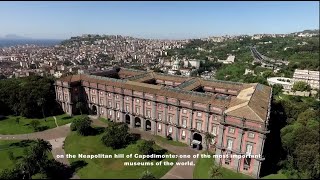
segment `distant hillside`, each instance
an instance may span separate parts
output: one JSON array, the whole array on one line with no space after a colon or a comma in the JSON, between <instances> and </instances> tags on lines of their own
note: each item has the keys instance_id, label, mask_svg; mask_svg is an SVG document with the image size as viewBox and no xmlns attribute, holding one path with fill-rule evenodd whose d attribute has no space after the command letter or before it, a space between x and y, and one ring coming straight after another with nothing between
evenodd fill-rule
<instances>
[{"instance_id":1,"label":"distant hillside","mask_svg":"<svg viewBox=\"0 0 320 180\"><path fill-rule=\"evenodd\" d=\"M29 39L29 38L21 36L14 34L7 34L7 36L6 34L4 38L0 38L1 39Z\"/></svg>"},{"instance_id":2,"label":"distant hillside","mask_svg":"<svg viewBox=\"0 0 320 180\"><path fill-rule=\"evenodd\" d=\"M319 34L319 29L316 29L312 30L306 30L298 32L291 33L294 34L304 33L315 34Z\"/></svg>"}]
</instances>

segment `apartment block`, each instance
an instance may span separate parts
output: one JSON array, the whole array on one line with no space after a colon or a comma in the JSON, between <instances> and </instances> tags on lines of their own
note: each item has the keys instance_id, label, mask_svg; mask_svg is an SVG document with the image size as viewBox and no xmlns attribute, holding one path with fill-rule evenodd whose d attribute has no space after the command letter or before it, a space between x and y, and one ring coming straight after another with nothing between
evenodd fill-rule
<instances>
[{"instance_id":1,"label":"apartment block","mask_svg":"<svg viewBox=\"0 0 320 180\"><path fill-rule=\"evenodd\" d=\"M293 78L294 82L303 81L309 84L312 89L319 89L320 80L319 71L315 71L305 70L296 69L294 73Z\"/></svg>"}]
</instances>

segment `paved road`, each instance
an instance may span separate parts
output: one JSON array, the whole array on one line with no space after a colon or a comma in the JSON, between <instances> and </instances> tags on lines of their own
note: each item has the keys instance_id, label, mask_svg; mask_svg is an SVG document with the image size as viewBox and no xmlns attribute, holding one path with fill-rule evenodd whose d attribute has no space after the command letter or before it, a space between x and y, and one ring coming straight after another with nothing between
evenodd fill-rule
<instances>
[{"instance_id":1,"label":"paved road","mask_svg":"<svg viewBox=\"0 0 320 180\"><path fill-rule=\"evenodd\" d=\"M61 138L65 138L70 132L70 124L66 124L66 125L61 126L43 131L39 132L32 133L26 134L8 135L0 135L0 140L13 140L17 139L17 140L36 139L41 139L48 140Z\"/></svg>"}]
</instances>

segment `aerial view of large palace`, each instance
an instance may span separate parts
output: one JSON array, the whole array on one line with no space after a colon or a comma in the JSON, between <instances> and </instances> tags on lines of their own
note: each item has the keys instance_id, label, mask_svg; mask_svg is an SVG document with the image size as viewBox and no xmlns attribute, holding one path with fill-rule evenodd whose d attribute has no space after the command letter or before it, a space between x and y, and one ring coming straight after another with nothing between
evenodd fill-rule
<instances>
[{"instance_id":1,"label":"aerial view of large palace","mask_svg":"<svg viewBox=\"0 0 320 180\"><path fill-rule=\"evenodd\" d=\"M59 79L55 82L57 100L61 104L64 111L70 115L79 113L75 105L79 101L83 102L90 110L90 114L107 118L115 122L126 122L132 128L137 128L161 136L171 136L173 140L179 141L198 149L215 145L216 149L216 155L261 155L260 158L231 158L231 156L223 156L229 158L216 158L217 163L225 167L247 174L258 177L263 159L263 149L266 135L268 131L268 124L272 91L271 87L256 83L248 83L248 84L214 80L206 80L199 78L179 76L153 72L114 67L106 71L87 74L70 75ZM203 136L208 131L216 137L207 146Z\"/></svg>"}]
</instances>

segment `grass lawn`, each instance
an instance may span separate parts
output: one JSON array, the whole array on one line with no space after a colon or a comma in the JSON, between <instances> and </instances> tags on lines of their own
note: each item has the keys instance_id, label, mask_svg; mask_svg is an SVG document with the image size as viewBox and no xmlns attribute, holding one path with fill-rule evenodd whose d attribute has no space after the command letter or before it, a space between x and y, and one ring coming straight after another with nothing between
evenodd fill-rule
<instances>
[{"instance_id":1,"label":"grass lawn","mask_svg":"<svg viewBox=\"0 0 320 180\"><path fill-rule=\"evenodd\" d=\"M288 179L286 176L286 175L279 173L275 174L271 174L263 177L260 179Z\"/></svg>"},{"instance_id":2,"label":"grass lawn","mask_svg":"<svg viewBox=\"0 0 320 180\"><path fill-rule=\"evenodd\" d=\"M209 170L211 166L214 162L214 158L199 158L196 164L193 174L193 179L210 179L209 176ZM239 173L233 171L222 167L221 170L222 175L222 179L253 179L252 177Z\"/></svg>"},{"instance_id":3,"label":"grass lawn","mask_svg":"<svg viewBox=\"0 0 320 180\"><path fill-rule=\"evenodd\" d=\"M14 166L14 162L12 159L11 161L8 154L10 150L11 151L16 159L21 159L24 154L24 150L34 143L34 141L29 141L23 140L25 141L13 140L0 140L0 157L1 161L0 166L0 172L5 169L8 168L10 168ZM52 153L48 153L50 154L48 155L50 159L53 159Z\"/></svg>"},{"instance_id":4,"label":"grass lawn","mask_svg":"<svg viewBox=\"0 0 320 180\"><path fill-rule=\"evenodd\" d=\"M107 179L112 178L116 179L123 178L127 179L128 178L136 179L140 178L142 173L147 170L153 173L156 178L160 178L173 167L169 166L124 166L124 162L146 162L149 160L135 159L136 158L129 159L123 158L125 159L106 158L82 159L78 158L72 159L70 157L69 161L72 163L77 162L81 164L79 161L86 161L85 165L77 170L77 174L82 178L103 178ZM65 140L65 148L66 154L78 155L79 154L86 154L90 155L95 154L126 154L124 155L133 154L139 154L137 145L142 142L139 139L135 144L131 144L123 149L114 150L104 145L101 140L102 134L94 136L79 136L76 132L72 132ZM176 159L166 159L163 161L175 162L178 160ZM156 160L151 160L155 164ZM159 147L155 145L155 148L159 148Z\"/></svg>"},{"instance_id":5,"label":"grass lawn","mask_svg":"<svg viewBox=\"0 0 320 180\"><path fill-rule=\"evenodd\" d=\"M8 116L4 119L0 121L0 134L22 134L31 133L35 132L33 128L30 126L30 122L34 119L29 119L24 117L18 116ZM47 116L46 121L43 119L35 119L40 121L40 127L44 130L57 127L56 126L55 121L53 117L48 117ZM59 126L70 123L72 120L80 116L75 116L71 117L67 114L63 114L63 115L56 116L57 122ZM21 118L20 119L19 123L15 122L17 117Z\"/></svg>"},{"instance_id":6,"label":"grass lawn","mask_svg":"<svg viewBox=\"0 0 320 180\"><path fill-rule=\"evenodd\" d=\"M157 136L153 136L155 140L157 140L164 143L172 145L177 146L187 147L188 145L184 143L177 141L173 140L169 140L163 137L156 135Z\"/></svg>"},{"instance_id":7,"label":"grass lawn","mask_svg":"<svg viewBox=\"0 0 320 180\"><path fill-rule=\"evenodd\" d=\"M104 123L106 123L108 125L112 122L110 121L109 120L105 118L99 117L98 119Z\"/></svg>"}]
</instances>

